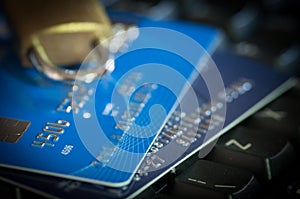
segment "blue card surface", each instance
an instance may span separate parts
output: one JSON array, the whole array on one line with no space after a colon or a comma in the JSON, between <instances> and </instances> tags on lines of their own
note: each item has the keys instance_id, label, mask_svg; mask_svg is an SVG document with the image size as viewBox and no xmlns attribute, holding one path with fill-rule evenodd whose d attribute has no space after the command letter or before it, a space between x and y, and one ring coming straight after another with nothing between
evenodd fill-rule
<instances>
[{"instance_id":1,"label":"blue card surface","mask_svg":"<svg viewBox=\"0 0 300 199\"><path fill-rule=\"evenodd\" d=\"M76 196L88 197L93 198L102 196L110 198L127 197L133 197L140 193L165 174L192 155L200 151L206 146L211 143L221 135L286 91L295 84L295 80L289 76L283 75L274 71L268 66L245 57L238 56L228 52L217 52L212 56L223 79L226 92L226 117L221 116L217 110L222 108L217 102L213 103L207 99L208 93L204 85L203 79L199 76L193 83L193 88L188 91L182 101L190 101L189 94L190 90L195 90L199 101L199 108L188 110L183 114L178 107L173 113L151 147L136 173L133 181L128 185L124 187L115 189L94 184L41 175L18 171L3 169L0 171L3 180L14 183L29 189L34 190L45 195L51 194L57 197L72 198ZM176 151L181 151L185 146L184 153L176 157L171 155ZM206 118L211 118L211 127L207 126ZM214 132L221 124L224 120L221 130ZM167 143L171 143L174 142L171 149ZM179 128L180 121L184 121L183 125ZM213 135L208 133L213 131ZM182 131L179 131L182 126Z\"/></svg>"},{"instance_id":2,"label":"blue card surface","mask_svg":"<svg viewBox=\"0 0 300 199\"><path fill-rule=\"evenodd\" d=\"M142 18L131 16L129 21L134 21L139 28L135 39L126 46L125 52L116 53L114 59L114 71L104 76L101 80L87 84L83 83L77 83L70 85L46 80L33 69L23 68L19 63L15 53L9 47L10 43L3 44L2 48L4 52L0 65L0 88L1 96L0 113L1 137L0 148L3 153L0 156L0 166L7 167L89 182L106 186L119 187L129 184L150 147L157 137L163 126L176 107L180 99L187 91L187 85L192 84L197 76L197 70L201 70L201 63L205 63L206 51L212 53L220 41L221 33L216 29L211 27L181 22L157 22ZM124 18L122 14L116 14L110 13L111 18Z\"/></svg>"}]
</instances>

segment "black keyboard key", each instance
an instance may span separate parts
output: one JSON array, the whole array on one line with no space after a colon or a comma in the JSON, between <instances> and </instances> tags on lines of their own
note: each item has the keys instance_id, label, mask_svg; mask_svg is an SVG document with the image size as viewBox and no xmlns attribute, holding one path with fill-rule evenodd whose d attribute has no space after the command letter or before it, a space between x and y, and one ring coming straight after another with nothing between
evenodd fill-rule
<instances>
[{"instance_id":1,"label":"black keyboard key","mask_svg":"<svg viewBox=\"0 0 300 199\"><path fill-rule=\"evenodd\" d=\"M19 192L19 189L15 187L12 185L8 184L5 182L0 180L0 194L1 198L12 199L16 198Z\"/></svg>"},{"instance_id":2,"label":"black keyboard key","mask_svg":"<svg viewBox=\"0 0 300 199\"><path fill-rule=\"evenodd\" d=\"M300 182L292 182L294 183L290 183L287 187L287 191L289 195L290 196L294 198L298 198L299 199L300 197Z\"/></svg>"},{"instance_id":3,"label":"black keyboard key","mask_svg":"<svg viewBox=\"0 0 300 199\"><path fill-rule=\"evenodd\" d=\"M254 115L242 123L243 126L252 127L250 128L260 129L267 132L271 132L271 133L287 139L291 142L294 146L299 148L300 144L300 119L299 115L300 111L300 105L298 105L300 98L300 88L296 87L288 92L265 108Z\"/></svg>"},{"instance_id":4,"label":"black keyboard key","mask_svg":"<svg viewBox=\"0 0 300 199\"><path fill-rule=\"evenodd\" d=\"M299 147L300 143L300 132L298 128L299 128L292 124L290 120L288 121L283 122L282 120L276 120L270 117L263 117L260 115L255 115L247 120L243 125L243 126L250 127L254 129L258 129L261 131L270 132L277 136L281 137L290 141L295 147ZM264 114L274 112L272 109L267 108L258 114ZM276 112L273 114L280 114L280 112Z\"/></svg>"},{"instance_id":5,"label":"black keyboard key","mask_svg":"<svg viewBox=\"0 0 300 199\"><path fill-rule=\"evenodd\" d=\"M257 191L259 186L258 182L252 173L244 170L232 167L227 166L213 162L204 160L197 160L192 166L188 168L182 173L176 177L174 185L172 190L170 194L175 197L182 198L182 197L197 198L249 198L254 195Z\"/></svg>"},{"instance_id":6,"label":"black keyboard key","mask_svg":"<svg viewBox=\"0 0 300 199\"><path fill-rule=\"evenodd\" d=\"M0 198L7 199L26 199L37 198L42 199L46 198L42 196L32 192L19 187L15 185L9 183L5 181L2 181L2 179L0 179Z\"/></svg>"},{"instance_id":7,"label":"black keyboard key","mask_svg":"<svg viewBox=\"0 0 300 199\"><path fill-rule=\"evenodd\" d=\"M265 179L270 180L274 177L278 175L282 170L288 166L292 159L294 155L294 150L292 146L289 142L282 138L269 133L265 131L253 130L253 129L238 127L232 131L222 136L218 141L217 145L213 150L206 158L206 159L233 166L250 170L252 172L260 179Z\"/></svg>"}]
</instances>

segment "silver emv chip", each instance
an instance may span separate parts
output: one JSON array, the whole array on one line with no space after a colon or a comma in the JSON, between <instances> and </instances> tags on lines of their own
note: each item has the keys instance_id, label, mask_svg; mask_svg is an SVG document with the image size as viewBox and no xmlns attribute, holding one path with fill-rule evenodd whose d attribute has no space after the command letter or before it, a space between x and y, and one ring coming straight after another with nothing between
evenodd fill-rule
<instances>
[{"instance_id":1,"label":"silver emv chip","mask_svg":"<svg viewBox=\"0 0 300 199\"><path fill-rule=\"evenodd\" d=\"M30 122L21 120L5 118L0 118L0 141L3 142L9 142L14 143L18 142L18 141L26 131L30 125Z\"/></svg>"}]
</instances>

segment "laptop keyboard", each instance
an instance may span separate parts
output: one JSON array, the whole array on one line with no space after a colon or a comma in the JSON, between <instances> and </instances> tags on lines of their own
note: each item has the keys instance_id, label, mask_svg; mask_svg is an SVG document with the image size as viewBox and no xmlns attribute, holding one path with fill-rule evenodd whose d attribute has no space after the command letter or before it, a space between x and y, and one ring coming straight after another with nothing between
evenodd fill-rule
<instances>
[{"instance_id":1,"label":"laptop keyboard","mask_svg":"<svg viewBox=\"0 0 300 199\"><path fill-rule=\"evenodd\" d=\"M141 195L140 198L155 196L159 198L180 198L184 197L195 198L276 198L300 198L300 169L299 150L300 142L299 119L296 114L300 111L300 107L296 104L300 99L300 87L298 85L264 108L222 136L220 138L209 154L203 158L199 158L197 154L178 167L175 171L155 184Z\"/></svg>"},{"instance_id":2,"label":"laptop keyboard","mask_svg":"<svg viewBox=\"0 0 300 199\"><path fill-rule=\"evenodd\" d=\"M227 198L300 198L300 119L299 115L300 109L300 83L275 100L219 138L210 153L204 157L200 154L195 154L143 192L137 198ZM236 52L270 64L276 69L286 72L290 72L299 76L300 51L298 38L299 30L298 12L300 7L298 2L290 1L249 1L192 1L175 1L165 8L177 18L215 25L224 29L228 36L228 43L223 47ZM0 181L0 188L1 198L13 198L11 199L42 197L37 193ZM107 6L114 8L150 15L150 12L145 12L143 1L124 1L138 4L134 10L130 10L125 6L129 4L116 2ZM148 11L159 8L164 1L153 1L153 4L147 4ZM219 12L218 16L212 13Z\"/></svg>"}]
</instances>

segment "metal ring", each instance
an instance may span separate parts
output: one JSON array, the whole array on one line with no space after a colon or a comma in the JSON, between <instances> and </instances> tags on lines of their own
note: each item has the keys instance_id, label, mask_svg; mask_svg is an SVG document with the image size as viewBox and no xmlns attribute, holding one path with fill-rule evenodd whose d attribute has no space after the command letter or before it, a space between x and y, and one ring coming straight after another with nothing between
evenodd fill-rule
<instances>
[{"instance_id":1,"label":"metal ring","mask_svg":"<svg viewBox=\"0 0 300 199\"><path fill-rule=\"evenodd\" d=\"M97 65L98 66L85 69L79 68L81 69L71 69L60 67L51 63L44 61L34 48L29 52L28 57L31 62L39 72L43 73L44 75L53 80L62 81L72 81L77 80L89 83L98 78L101 78L105 73L110 72L114 69L114 60L112 56L106 48L99 44L100 45L96 45L95 49L99 58Z\"/></svg>"}]
</instances>

